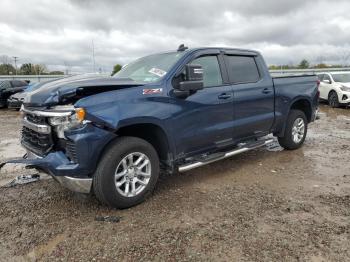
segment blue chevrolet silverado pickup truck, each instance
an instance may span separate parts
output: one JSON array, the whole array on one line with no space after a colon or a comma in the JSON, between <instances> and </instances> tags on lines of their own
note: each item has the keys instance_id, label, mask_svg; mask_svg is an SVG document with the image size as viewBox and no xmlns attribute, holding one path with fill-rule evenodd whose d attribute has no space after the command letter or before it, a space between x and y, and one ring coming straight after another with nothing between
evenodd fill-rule
<instances>
[{"instance_id":1,"label":"blue chevrolet silverado pickup truck","mask_svg":"<svg viewBox=\"0 0 350 262\"><path fill-rule=\"evenodd\" d=\"M74 191L82 193L94 193L102 203L118 208L127 208L142 202L154 189L160 172L182 172L262 146L272 142L269 134L276 136L281 146L289 150L298 149L306 138L308 124L315 120L319 93L316 75L281 77L272 78L260 53L255 51L226 48L201 48L189 49L182 45L175 51L155 54L141 58L127 65L113 77L90 79L76 79L66 78L48 83L27 95L22 107L23 121L21 144L26 148L28 153L21 159L10 160L4 163L21 163L48 173L64 186Z\"/></svg>"}]
</instances>

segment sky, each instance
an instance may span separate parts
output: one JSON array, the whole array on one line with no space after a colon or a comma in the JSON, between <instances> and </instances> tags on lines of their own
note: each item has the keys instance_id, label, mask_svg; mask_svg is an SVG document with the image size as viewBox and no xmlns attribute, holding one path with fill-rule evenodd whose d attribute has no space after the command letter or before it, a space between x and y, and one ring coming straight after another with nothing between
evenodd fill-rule
<instances>
[{"instance_id":1,"label":"sky","mask_svg":"<svg viewBox=\"0 0 350 262\"><path fill-rule=\"evenodd\" d=\"M94 72L93 59L93 49L95 54L95 72L100 68L104 72L110 72L114 63L125 64L141 56L164 51L175 50L182 43L189 47L221 46L253 49L262 52L268 64L298 64L304 57L313 64L319 63L336 64L350 64L350 1L294 0L191 0L177 0L173 1L163 0L46 0L0 0L0 56L19 57L18 64L27 63L45 64L50 70L59 70L73 72Z\"/></svg>"}]
</instances>

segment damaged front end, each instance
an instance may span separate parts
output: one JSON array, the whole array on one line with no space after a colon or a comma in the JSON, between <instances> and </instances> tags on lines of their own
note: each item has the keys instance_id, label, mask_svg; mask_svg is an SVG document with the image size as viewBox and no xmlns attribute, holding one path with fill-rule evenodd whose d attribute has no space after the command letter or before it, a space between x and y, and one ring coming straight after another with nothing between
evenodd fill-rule
<instances>
[{"instance_id":1,"label":"damaged front end","mask_svg":"<svg viewBox=\"0 0 350 262\"><path fill-rule=\"evenodd\" d=\"M92 185L92 175L96 167L98 161L98 157L107 143L115 137L114 133L95 126L90 121L85 119L85 115L83 109L70 106L59 106L48 109L28 108L22 106L23 122L21 144L28 152L23 158L8 160L0 164L0 169L6 164L23 164L29 168L34 168L44 172L50 175L62 185L72 191L83 193L90 193Z\"/></svg>"}]
</instances>

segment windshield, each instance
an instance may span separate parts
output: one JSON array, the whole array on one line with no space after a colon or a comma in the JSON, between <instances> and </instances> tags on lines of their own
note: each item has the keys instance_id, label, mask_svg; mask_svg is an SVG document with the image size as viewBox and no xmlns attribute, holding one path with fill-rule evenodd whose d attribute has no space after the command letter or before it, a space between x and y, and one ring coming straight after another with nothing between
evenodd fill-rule
<instances>
[{"instance_id":1,"label":"windshield","mask_svg":"<svg viewBox=\"0 0 350 262\"><path fill-rule=\"evenodd\" d=\"M129 78L137 82L146 83L150 83L155 82L159 80L164 77L174 64L183 56L184 52L173 52L171 53L167 53L151 55L146 57L141 58L127 65L118 72L114 77L119 78Z\"/></svg>"},{"instance_id":2,"label":"windshield","mask_svg":"<svg viewBox=\"0 0 350 262\"><path fill-rule=\"evenodd\" d=\"M350 82L350 73L346 74L332 74L332 77L335 82L347 83Z\"/></svg>"}]
</instances>

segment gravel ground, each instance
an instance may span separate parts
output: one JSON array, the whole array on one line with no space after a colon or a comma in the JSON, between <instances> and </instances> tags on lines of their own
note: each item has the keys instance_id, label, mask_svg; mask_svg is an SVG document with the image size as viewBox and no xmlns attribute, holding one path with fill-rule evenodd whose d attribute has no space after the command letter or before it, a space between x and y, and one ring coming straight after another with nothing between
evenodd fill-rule
<instances>
[{"instance_id":1,"label":"gravel ground","mask_svg":"<svg viewBox=\"0 0 350 262\"><path fill-rule=\"evenodd\" d=\"M255 150L182 174L161 177L154 193L146 202L136 207L125 210L114 210L100 205L93 196L75 194L61 187L52 179L44 179L34 183L10 188L0 188L0 261L89 261L93 260L104 261L284 261L350 261L350 109L333 109L321 104L321 119L309 126L309 131L304 147L295 151L284 151L276 144L272 147ZM17 111L0 110L0 161L12 157L21 156L24 152L18 145L20 121ZM4 184L17 175L34 171L18 166L8 166L0 172L0 186ZM120 222L95 221L98 216L120 216Z\"/></svg>"}]
</instances>

